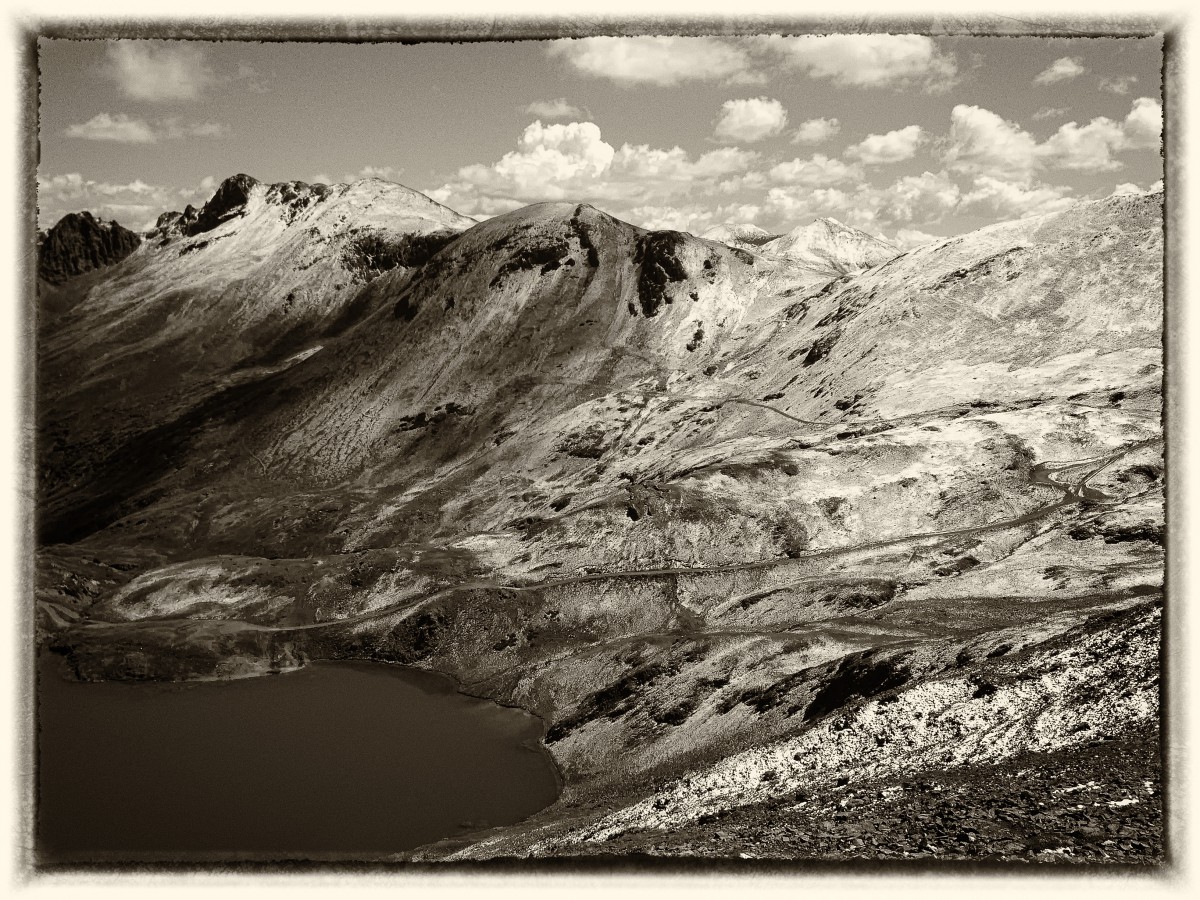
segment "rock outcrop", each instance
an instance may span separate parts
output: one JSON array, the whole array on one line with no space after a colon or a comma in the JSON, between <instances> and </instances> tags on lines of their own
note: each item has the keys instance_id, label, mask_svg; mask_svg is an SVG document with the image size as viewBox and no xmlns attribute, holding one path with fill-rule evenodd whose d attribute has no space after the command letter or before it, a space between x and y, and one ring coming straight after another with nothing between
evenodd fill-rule
<instances>
[{"instance_id":1,"label":"rock outcrop","mask_svg":"<svg viewBox=\"0 0 1200 900\"><path fill-rule=\"evenodd\" d=\"M89 212L67 214L45 233L38 236L38 279L51 285L60 285L72 278L116 264L127 257L137 249L141 242L140 236L115 222L97 219Z\"/></svg>"}]
</instances>

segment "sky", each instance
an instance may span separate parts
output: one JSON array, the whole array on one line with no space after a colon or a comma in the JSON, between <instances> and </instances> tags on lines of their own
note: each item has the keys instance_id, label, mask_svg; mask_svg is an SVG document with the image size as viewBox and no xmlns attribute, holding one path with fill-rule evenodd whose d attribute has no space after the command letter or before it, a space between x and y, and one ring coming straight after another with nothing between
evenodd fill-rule
<instances>
[{"instance_id":1,"label":"sky","mask_svg":"<svg viewBox=\"0 0 1200 900\"><path fill-rule=\"evenodd\" d=\"M471 43L377 44L40 40L39 228L83 208L132 228L145 228L163 211L202 204L224 178L242 171L264 181L346 182L372 176L397 181L480 220L546 199L585 202L638 226L701 232L720 223L752 223L778 234L826 215L908 247L999 221L1058 210L1076 200L1151 189L1162 177L1161 39L1153 38L930 37L895 33L823 36L649 37Z\"/></svg>"}]
</instances>

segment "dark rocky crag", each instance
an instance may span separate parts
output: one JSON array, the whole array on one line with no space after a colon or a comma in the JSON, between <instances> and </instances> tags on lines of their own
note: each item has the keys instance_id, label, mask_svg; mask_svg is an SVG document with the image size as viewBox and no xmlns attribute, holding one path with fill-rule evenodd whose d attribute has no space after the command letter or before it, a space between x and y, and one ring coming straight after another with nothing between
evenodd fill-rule
<instances>
[{"instance_id":1,"label":"dark rocky crag","mask_svg":"<svg viewBox=\"0 0 1200 900\"><path fill-rule=\"evenodd\" d=\"M61 285L72 278L119 263L136 250L143 240L138 234L123 227L115 221L100 220L86 212L67 214L47 232L38 236L38 278L51 285Z\"/></svg>"}]
</instances>

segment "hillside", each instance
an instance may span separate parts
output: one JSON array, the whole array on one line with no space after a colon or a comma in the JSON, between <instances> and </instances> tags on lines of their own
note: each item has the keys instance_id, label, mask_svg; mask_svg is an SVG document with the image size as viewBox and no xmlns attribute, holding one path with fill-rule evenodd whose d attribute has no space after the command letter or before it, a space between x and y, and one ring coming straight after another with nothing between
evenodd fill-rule
<instances>
[{"instance_id":1,"label":"hillside","mask_svg":"<svg viewBox=\"0 0 1200 900\"><path fill-rule=\"evenodd\" d=\"M164 217L144 245L102 275L41 345L41 534L37 623L82 678L214 678L276 670L323 658L374 658L445 671L472 692L537 712L566 781L562 798L524 825L427 850L427 857L695 851L731 810L792 809L801 795L900 783L931 767L969 770L986 793L1007 762L1030 752L1068 761L1112 739L1156 728L1162 552L1162 194L1115 197L941 241L901 255L822 221L749 250L680 232L641 230L584 204L542 203L475 224L398 185L264 186L239 175L202 208ZM662 835L690 828L672 850Z\"/></svg>"}]
</instances>

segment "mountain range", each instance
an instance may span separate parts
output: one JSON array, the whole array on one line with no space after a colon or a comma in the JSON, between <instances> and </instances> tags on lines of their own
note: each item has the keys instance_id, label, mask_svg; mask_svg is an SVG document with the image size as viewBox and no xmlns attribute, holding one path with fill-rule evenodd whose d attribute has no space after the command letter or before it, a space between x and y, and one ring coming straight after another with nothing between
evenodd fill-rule
<instances>
[{"instance_id":1,"label":"mountain range","mask_svg":"<svg viewBox=\"0 0 1200 900\"><path fill-rule=\"evenodd\" d=\"M213 679L284 670L318 659L382 659L449 673L468 691L536 712L565 783L559 802L523 823L433 845L415 854L424 859L607 854L812 856L1041 858L1048 848L1084 860L1153 857L1162 836L1123 848L1125 820L1158 804L1157 789L1083 820L1049 819L1032 806L1007 826L977 811L1021 806L1011 767L1045 774L1047 797L1074 789L1060 773L1086 769L1100 792L1158 778L1158 663L1163 582L1162 193L1115 196L933 242L907 252L829 218L777 235L735 224L695 234L638 228L584 203L541 203L478 222L401 186L374 179L347 185L265 184L238 174L201 207L165 214L141 236L84 216L66 218L39 241L37 631L82 679ZM880 826L888 817L929 824L945 846ZM958 790L959 812L937 812L945 790Z\"/></svg>"}]
</instances>

